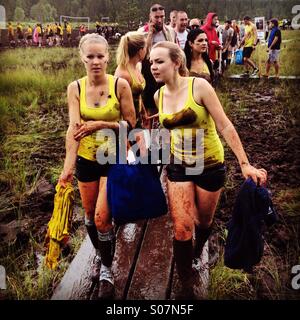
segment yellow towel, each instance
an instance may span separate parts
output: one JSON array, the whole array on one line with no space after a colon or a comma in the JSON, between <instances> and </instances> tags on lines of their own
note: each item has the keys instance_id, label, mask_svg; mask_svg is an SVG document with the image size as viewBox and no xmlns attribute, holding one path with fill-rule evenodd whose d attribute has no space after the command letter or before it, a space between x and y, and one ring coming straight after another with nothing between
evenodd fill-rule
<instances>
[{"instance_id":1,"label":"yellow towel","mask_svg":"<svg viewBox=\"0 0 300 320\"><path fill-rule=\"evenodd\" d=\"M47 249L45 260L45 264L51 269L55 269L57 267L62 245L68 241L71 224L74 202L74 189L71 183L67 183L65 188L58 184L56 186L56 194L54 200L54 207L53 211L52 216L48 224L48 228L46 237L45 242Z\"/></svg>"}]
</instances>

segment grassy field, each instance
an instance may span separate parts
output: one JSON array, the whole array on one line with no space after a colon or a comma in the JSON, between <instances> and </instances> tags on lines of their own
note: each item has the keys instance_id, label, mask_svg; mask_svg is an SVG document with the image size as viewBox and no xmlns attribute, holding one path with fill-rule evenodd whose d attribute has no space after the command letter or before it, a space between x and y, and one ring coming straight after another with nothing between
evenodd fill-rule
<instances>
[{"instance_id":1,"label":"grassy field","mask_svg":"<svg viewBox=\"0 0 300 320\"><path fill-rule=\"evenodd\" d=\"M47 223L51 215L51 197L45 197L41 190L41 185L51 189L56 182L62 168L64 156L64 138L68 122L66 92L68 83L83 76L85 72L79 58L78 49L66 48L52 48L48 49L28 48L3 51L0 55L0 137L1 141L0 154L0 227L15 223L14 233L11 237L11 242L0 237L0 265L6 265L8 276L8 297L12 299L48 299L53 289L57 284L80 245L84 233L81 227L83 214L78 201L77 228L74 228L70 244L70 253L63 258L59 270L53 272L41 268L40 257L44 252L43 243ZM223 266L221 249L219 260L211 271L210 299L233 298L246 299L260 297L257 293L258 286L243 272L233 271ZM293 128L299 119L299 109L295 96L297 92L295 85L283 82L275 86L271 94L276 98L276 108L271 116L274 121L266 124L266 128L272 127ZM242 84L233 85L224 79L224 85L217 90L227 114L240 120L253 110L248 105L254 101L249 94L257 91L257 82L250 86ZM283 43L281 55L281 74L290 75L300 75L299 58L300 46L299 41L300 31L283 31L283 40L290 40ZM279 270L276 264L281 254L276 248L267 251L267 259L261 267L261 278L265 280L265 274L269 273L277 286L277 292L281 290L285 280L282 274L286 274L297 250L293 248L283 252L287 255L281 265L286 264L286 269ZM289 213L283 219L290 230L293 220L298 219L299 205L299 191L294 184L278 188L276 199L281 211ZM238 182L234 177L235 172L231 172L226 187L232 193ZM242 67L231 65L229 72L235 75L242 72ZM269 293L264 296L270 299L280 297L272 286ZM254 59L260 52L260 60L263 65L266 54L262 48L255 52ZM218 223L220 234L225 236L225 221ZM114 53L112 53L109 72L113 73L115 66ZM274 85L260 82L261 91L265 91ZM297 238L297 222L292 233ZM232 92L232 88L238 89L238 94ZM257 124L257 130L264 130ZM44 202L49 203L44 209ZM38 208L33 207L38 202ZM239 100L234 99L239 95Z\"/></svg>"},{"instance_id":2,"label":"grassy field","mask_svg":"<svg viewBox=\"0 0 300 320\"><path fill-rule=\"evenodd\" d=\"M300 76L300 30L282 30L282 40L280 56L280 75ZM258 45L252 56L253 59L257 64L263 75L265 72L265 64L267 60L268 56L266 49L267 49L267 45ZM229 70L228 69L228 74L241 74L243 71L243 66L232 64ZM270 75L274 75L274 69L272 66Z\"/></svg>"}]
</instances>

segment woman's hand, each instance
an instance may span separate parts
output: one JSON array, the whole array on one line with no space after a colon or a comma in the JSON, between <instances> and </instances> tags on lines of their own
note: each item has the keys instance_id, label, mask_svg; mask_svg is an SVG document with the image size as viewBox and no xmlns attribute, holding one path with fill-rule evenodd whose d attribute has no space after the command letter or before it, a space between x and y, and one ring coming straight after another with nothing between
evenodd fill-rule
<instances>
[{"instance_id":1,"label":"woman's hand","mask_svg":"<svg viewBox=\"0 0 300 320\"><path fill-rule=\"evenodd\" d=\"M251 177L254 182L260 184L265 185L267 180L267 171L264 169L263 168L257 169L251 165L247 163L248 164L242 164L241 167L242 173L243 175L246 179Z\"/></svg>"},{"instance_id":2,"label":"woman's hand","mask_svg":"<svg viewBox=\"0 0 300 320\"><path fill-rule=\"evenodd\" d=\"M99 121L86 121L86 122L79 124L76 125L76 127L74 131L74 139L77 141L81 140L82 138L91 134L95 131L101 129L99 125Z\"/></svg>"},{"instance_id":3,"label":"woman's hand","mask_svg":"<svg viewBox=\"0 0 300 320\"><path fill-rule=\"evenodd\" d=\"M73 180L73 170L63 170L59 178L58 183L65 188L67 183L68 182L72 182Z\"/></svg>"}]
</instances>

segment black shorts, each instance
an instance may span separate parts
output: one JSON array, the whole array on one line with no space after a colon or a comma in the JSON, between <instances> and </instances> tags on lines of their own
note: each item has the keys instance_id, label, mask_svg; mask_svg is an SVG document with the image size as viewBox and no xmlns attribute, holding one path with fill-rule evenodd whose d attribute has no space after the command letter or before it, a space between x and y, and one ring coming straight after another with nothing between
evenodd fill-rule
<instances>
[{"instance_id":1,"label":"black shorts","mask_svg":"<svg viewBox=\"0 0 300 320\"><path fill-rule=\"evenodd\" d=\"M244 47L243 50L243 58L250 58L253 51L253 48L251 47Z\"/></svg>"},{"instance_id":2,"label":"black shorts","mask_svg":"<svg viewBox=\"0 0 300 320\"><path fill-rule=\"evenodd\" d=\"M187 175L185 171L185 167L179 164L170 164L166 166L167 176L170 181L175 182L185 182L190 181L194 183L201 188L208 191L213 192L217 191L224 186L226 178L226 167L224 163L223 164L219 164L211 168L204 169L202 173L198 175Z\"/></svg>"},{"instance_id":3,"label":"black shorts","mask_svg":"<svg viewBox=\"0 0 300 320\"><path fill-rule=\"evenodd\" d=\"M88 182L97 181L102 177L107 177L108 172L110 165L108 164L101 165L96 161L94 161L88 160L80 156L77 156L76 165L76 170L75 175L80 182Z\"/></svg>"}]
</instances>

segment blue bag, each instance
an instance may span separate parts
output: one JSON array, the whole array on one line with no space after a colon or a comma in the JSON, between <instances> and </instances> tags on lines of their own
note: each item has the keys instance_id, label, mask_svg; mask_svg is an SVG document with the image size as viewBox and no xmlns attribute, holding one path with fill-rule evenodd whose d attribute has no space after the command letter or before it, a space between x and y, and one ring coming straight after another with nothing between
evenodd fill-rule
<instances>
[{"instance_id":1,"label":"blue bag","mask_svg":"<svg viewBox=\"0 0 300 320\"><path fill-rule=\"evenodd\" d=\"M237 51L236 49L235 56L235 64L239 65L243 65L243 51L242 49L238 49Z\"/></svg>"},{"instance_id":2,"label":"blue bag","mask_svg":"<svg viewBox=\"0 0 300 320\"><path fill-rule=\"evenodd\" d=\"M141 219L153 218L161 216L167 213L168 210L165 196L161 184L158 171L155 165L145 164L137 163L139 164L113 164L109 170L107 182L107 192L108 204L113 218L116 224L123 224L135 221Z\"/></svg>"}]
</instances>

